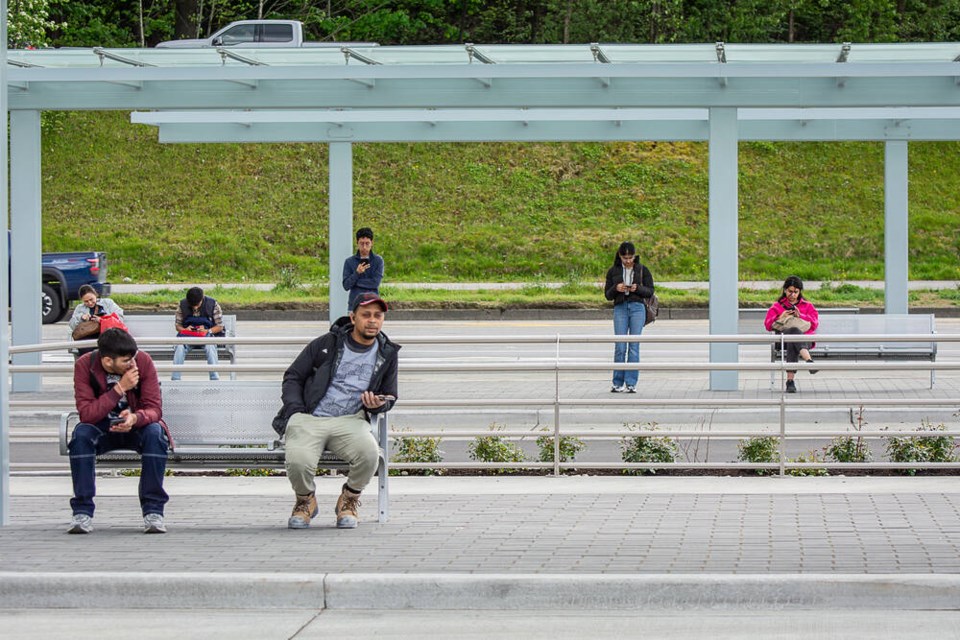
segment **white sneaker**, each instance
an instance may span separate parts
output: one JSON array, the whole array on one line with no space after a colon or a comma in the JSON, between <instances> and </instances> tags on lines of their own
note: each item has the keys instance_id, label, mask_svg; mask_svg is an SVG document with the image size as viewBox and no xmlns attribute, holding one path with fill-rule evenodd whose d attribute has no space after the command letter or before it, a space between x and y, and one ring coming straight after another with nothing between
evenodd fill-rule
<instances>
[{"instance_id":1,"label":"white sneaker","mask_svg":"<svg viewBox=\"0 0 960 640\"><path fill-rule=\"evenodd\" d=\"M627 388L624 384L619 386L612 386L610 391L612 392L610 393L623 393L627 392Z\"/></svg>"},{"instance_id":2,"label":"white sneaker","mask_svg":"<svg viewBox=\"0 0 960 640\"><path fill-rule=\"evenodd\" d=\"M92 518L85 514L73 514L70 526L68 529L68 533L73 534L86 534L93 531Z\"/></svg>"},{"instance_id":3,"label":"white sneaker","mask_svg":"<svg viewBox=\"0 0 960 640\"><path fill-rule=\"evenodd\" d=\"M143 520L144 522L144 533L166 533L166 528L164 524L162 515L155 513L151 513L144 516Z\"/></svg>"},{"instance_id":4,"label":"white sneaker","mask_svg":"<svg viewBox=\"0 0 960 640\"><path fill-rule=\"evenodd\" d=\"M629 393L636 393L636 386L630 385L626 387L626 392Z\"/></svg>"}]
</instances>

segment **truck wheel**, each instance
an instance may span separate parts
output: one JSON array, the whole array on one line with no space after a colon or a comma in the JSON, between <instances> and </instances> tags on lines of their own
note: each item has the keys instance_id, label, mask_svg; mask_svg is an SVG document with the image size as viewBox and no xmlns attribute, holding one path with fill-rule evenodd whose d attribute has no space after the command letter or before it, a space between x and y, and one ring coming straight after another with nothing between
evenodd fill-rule
<instances>
[{"instance_id":1,"label":"truck wheel","mask_svg":"<svg viewBox=\"0 0 960 640\"><path fill-rule=\"evenodd\" d=\"M59 321L66 313L59 295L54 288L47 284L43 284L41 294L41 302L42 324L50 324Z\"/></svg>"}]
</instances>

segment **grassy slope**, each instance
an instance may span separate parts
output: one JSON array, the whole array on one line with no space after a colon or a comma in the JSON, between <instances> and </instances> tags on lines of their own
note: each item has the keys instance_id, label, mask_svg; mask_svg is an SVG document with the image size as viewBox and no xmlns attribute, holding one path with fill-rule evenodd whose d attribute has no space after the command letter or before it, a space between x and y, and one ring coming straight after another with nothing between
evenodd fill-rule
<instances>
[{"instance_id":1,"label":"grassy slope","mask_svg":"<svg viewBox=\"0 0 960 640\"><path fill-rule=\"evenodd\" d=\"M387 257L387 281L516 280L600 280L620 240L633 239L658 280L707 279L707 146L695 143L557 144L404 144L356 145L354 153L355 221L377 230L377 250ZM327 221L327 151L325 145L159 145L153 128L130 125L126 113L67 113L58 130L44 134L44 250L108 249L112 281L276 281L282 268L288 280L309 283L326 281ZM879 143L742 144L740 159L740 266L743 279L778 279L791 272L812 279L883 278L883 146ZM910 146L911 279L960 279L960 143L915 143Z\"/></svg>"}]
</instances>

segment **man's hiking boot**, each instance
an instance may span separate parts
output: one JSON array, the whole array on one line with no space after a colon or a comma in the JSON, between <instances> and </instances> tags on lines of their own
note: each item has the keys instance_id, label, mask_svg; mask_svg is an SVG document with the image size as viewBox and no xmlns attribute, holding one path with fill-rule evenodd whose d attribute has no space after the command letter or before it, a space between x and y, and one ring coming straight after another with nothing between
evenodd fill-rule
<instances>
[{"instance_id":1,"label":"man's hiking boot","mask_svg":"<svg viewBox=\"0 0 960 640\"><path fill-rule=\"evenodd\" d=\"M296 495L296 503L291 516L288 521L288 528L295 529L304 529L309 527L311 521L318 513L318 505L314 494L312 493L304 496Z\"/></svg>"},{"instance_id":2,"label":"man's hiking boot","mask_svg":"<svg viewBox=\"0 0 960 640\"><path fill-rule=\"evenodd\" d=\"M337 520L336 524L337 528L356 528L358 524L358 511L361 503L359 499L361 494L351 491L345 483L335 508Z\"/></svg>"}]
</instances>

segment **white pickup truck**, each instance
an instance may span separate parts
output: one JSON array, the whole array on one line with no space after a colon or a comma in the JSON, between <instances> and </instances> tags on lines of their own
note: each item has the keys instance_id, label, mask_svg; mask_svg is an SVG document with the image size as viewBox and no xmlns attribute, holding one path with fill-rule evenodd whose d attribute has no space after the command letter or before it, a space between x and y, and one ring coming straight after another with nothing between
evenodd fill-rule
<instances>
[{"instance_id":1,"label":"white pickup truck","mask_svg":"<svg viewBox=\"0 0 960 640\"><path fill-rule=\"evenodd\" d=\"M303 26L301 22L293 20L248 20L232 22L209 37L200 39L185 39L161 42L155 46L161 48L192 48L215 47L265 48L368 46L376 46L376 43L314 42L305 42L303 38Z\"/></svg>"}]
</instances>

